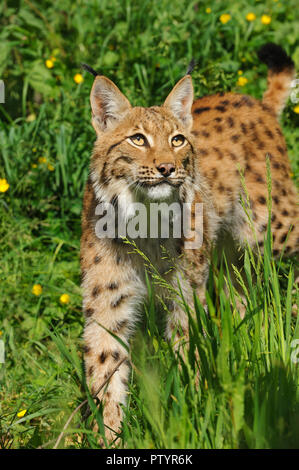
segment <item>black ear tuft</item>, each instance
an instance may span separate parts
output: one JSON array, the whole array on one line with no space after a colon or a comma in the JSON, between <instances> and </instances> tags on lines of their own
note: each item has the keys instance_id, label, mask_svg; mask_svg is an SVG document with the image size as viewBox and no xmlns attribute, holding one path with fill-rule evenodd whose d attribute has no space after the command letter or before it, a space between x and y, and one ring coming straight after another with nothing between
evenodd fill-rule
<instances>
[{"instance_id":1,"label":"black ear tuft","mask_svg":"<svg viewBox=\"0 0 299 470\"><path fill-rule=\"evenodd\" d=\"M294 63L290 57L286 53L284 49L280 46L273 43L268 43L263 45L258 52L258 56L261 62L265 63L270 69L277 73L281 72L285 69L290 69L294 68Z\"/></svg>"},{"instance_id":2,"label":"black ear tuft","mask_svg":"<svg viewBox=\"0 0 299 470\"><path fill-rule=\"evenodd\" d=\"M92 74L95 77L101 75L100 73L96 72L93 68L88 65L84 63L81 63L81 67L85 70Z\"/></svg>"},{"instance_id":3,"label":"black ear tuft","mask_svg":"<svg viewBox=\"0 0 299 470\"><path fill-rule=\"evenodd\" d=\"M185 74L186 75L191 75L191 74L196 66L197 66L197 63L196 63L194 58L192 58L187 68L187 70Z\"/></svg>"}]
</instances>

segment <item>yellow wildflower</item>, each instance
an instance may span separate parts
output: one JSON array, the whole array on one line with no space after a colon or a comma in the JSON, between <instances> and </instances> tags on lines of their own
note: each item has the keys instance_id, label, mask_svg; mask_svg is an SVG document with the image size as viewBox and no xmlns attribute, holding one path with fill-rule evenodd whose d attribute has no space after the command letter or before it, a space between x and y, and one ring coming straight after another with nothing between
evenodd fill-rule
<instances>
[{"instance_id":1,"label":"yellow wildflower","mask_svg":"<svg viewBox=\"0 0 299 470\"><path fill-rule=\"evenodd\" d=\"M54 67L54 63L51 59L47 59L45 62L46 67L50 69Z\"/></svg>"},{"instance_id":2,"label":"yellow wildflower","mask_svg":"<svg viewBox=\"0 0 299 470\"><path fill-rule=\"evenodd\" d=\"M262 15L261 20L262 24L267 25L271 23L271 17L268 15Z\"/></svg>"},{"instance_id":3,"label":"yellow wildflower","mask_svg":"<svg viewBox=\"0 0 299 470\"><path fill-rule=\"evenodd\" d=\"M42 292L42 286L39 284L35 284L32 289L32 293L37 296L40 296Z\"/></svg>"},{"instance_id":4,"label":"yellow wildflower","mask_svg":"<svg viewBox=\"0 0 299 470\"><path fill-rule=\"evenodd\" d=\"M246 85L248 83L248 79L245 77L241 76L238 78L237 85L242 86Z\"/></svg>"},{"instance_id":5,"label":"yellow wildflower","mask_svg":"<svg viewBox=\"0 0 299 470\"><path fill-rule=\"evenodd\" d=\"M67 294L62 294L60 297L60 301L62 304L66 304L69 303L70 299L70 296Z\"/></svg>"},{"instance_id":6,"label":"yellow wildflower","mask_svg":"<svg viewBox=\"0 0 299 470\"><path fill-rule=\"evenodd\" d=\"M26 119L26 122L32 122L36 120L36 114L34 113L32 113L28 115Z\"/></svg>"},{"instance_id":7,"label":"yellow wildflower","mask_svg":"<svg viewBox=\"0 0 299 470\"><path fill-rule=\"evenodd\" d=\"M47 161L46 157L39 157L38 160L39 163L46 163Z\"/></svg>"},{"instance_id":8,"label":"yellow wildflower","mask_svg":"<svg viewBox=\"0 0 299 470\"><path fill-rule=\"evenodd\" d=\"M293 109L293 111L297 114L299 114L299 105L296 105Z\"/></svg>"},{"instance_id":9,"label":"yellow wildflower","mask_svg":"<svg viewBox=\"0 0 299 470\"><path fill-rule=\"evenodd\" d=\"M222 14L220 17L220 21L222 24L226 24L231 18L231 15L229 14Z\"/></svg>"},{"instance_id":10,"label":"yellow wildflower","mask_svg":"<svg viewBox=\"0 0 299 470\"><path fill-rule=\"evenodd\" d=\"M51 56L50 59L53 63L54 62L57 60L55 56Z\"/></svg>"},{"instance_id":11,"label":"yellow wildflower","mask_svg":"<svg viewBox=\"0 0 299 470\"><path fill-rule=\"evenodd\" d=\"M47 167L49 171L54 171L54 169L55 169L53 165L49 163L47 166Z\"/></svg>"},{"instance_id":12,"label":"yellow wildflower","mask_svg":"<svg viewBox=\"0 0 299 470\"><path fill-rule=\"evenodd\" d=\"M75 73L74 80L77 84L78 84L82 83L84 79L82 75L83 74L78 73L76 75Z\"/></svg>"},{"instance_id":13,"label":"yellow wildflower","mask_svg":"<svg viewBox=\"0 0 299 470\"><path fill-rule=\"evenodd\" d=\"M248 13L246 16L246 20L250 22L255 20L256 19L256 15L252 12Z\"/></svg>"},{"instance_id":14,"label":"yellow wildflower","mask_svg":"<svg viewBox=\"0 0 299 470\"><path fill-rule=\"evenodd\" d=\"M32 148L32 152L36 152L38 150L35 148L36 147Z\"/></svg>"},{"instance_id":15,"label":"yellow wildflower","mask_svg":"<svg viewBox=\"0 0 299 470\"><path fill-rule=\"evenodd\" d=\"M20 418L22 418L27 412L27 410L25 409L23 410L21 410L21 411L17 413L17 417Z\"/></svg>"},{"instance_id":16,"label":"yellow wildflower","mask_svg":"<svg viewBox=\"0 0 299 470\"><path fill-rule=\"evenodd\" d=\"M208 8L205 9L207 10L205 10L207 14L210 14L212 10L211 9L209 6Z\"/></svg>"},{"instance_id":17,"label":"yellow wildflower","mask_svg":"<svg viewBox=\"0 0 299 470\"><path fill-rule=\"evenodd\" d=\"M0 336L2 336L3 332L1 330L0 332Z\"/></svg>"},{"instance_id":18,"label":"yellow wildflower","mask_svg":"<svg viewBox=\"0 0 299 470\"><path fill-rule=\"evenodd\" d=\"M242 75L243 73L242 69L241 71L240 69L238 72L238 75Z\"/></svg>"},{"instance_id":19,"label":"yellow wildflower","mask_svg":"<svg viewBox=\"0 0 299 470\"><path fill-rule=\"evenodd\" d=\"M10 185L8 184L6 179L0 179L0 192L6 192L9 188Z\"/></svg>"},{"instance_id":20,"label":"yellow wildflower","mask_svg":"<svg viewBox=\"0 0 299 470\"><path fill-rule=\"evenodd\" d=\"M34 162L31 166L33 167L31 168L37 168L37 164L35 163Z\"/></svg>"}]
</instances>

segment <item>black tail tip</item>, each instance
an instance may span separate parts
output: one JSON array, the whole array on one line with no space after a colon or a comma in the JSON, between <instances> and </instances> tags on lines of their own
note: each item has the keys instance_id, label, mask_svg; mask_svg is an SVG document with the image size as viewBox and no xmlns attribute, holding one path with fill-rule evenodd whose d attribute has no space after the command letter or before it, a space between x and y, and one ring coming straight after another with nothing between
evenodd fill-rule
<instances>
[{"instance_id":1,"label":"black tail tip","mask_svg":"<svg viewBox=\"0 0 299 470\"><path fill-rule=\"evenodd\" d=\"M92 74L95 77L99 75L101 74L99 73L93 69L93 68L88 65L84 63L81 63L81 67L85 70Z\"/></svg>"},{"instance_id":2,"label":"black tail tip","mask_svg":"<svg viewBox=\"0 0 299 470\"><path fill-rule=\"evenodd\" d=\"M267 43L260 48L258 52L258 58L269 67L269 69L277 73L278 73L286 69L293 69L295 65L291 58L290 58L282 47L276 44L272 43Z\"/></svg>"}]
</instances>

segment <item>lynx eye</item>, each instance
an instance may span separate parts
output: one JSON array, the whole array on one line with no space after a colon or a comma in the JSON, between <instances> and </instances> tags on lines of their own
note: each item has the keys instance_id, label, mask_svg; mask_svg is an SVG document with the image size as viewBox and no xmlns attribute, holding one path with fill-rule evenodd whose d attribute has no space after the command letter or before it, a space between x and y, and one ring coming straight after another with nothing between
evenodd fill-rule
<instances>
[{"instance_id":1,"label":"lynx eye","mask_svg":"<svg viewBox=\"0 0 299 470\"><path fill-rule=\"evenodd\" d=\"M130 139L135 145L140 146L145 146L147 142L145 136L144 136L141 134L136 134L132 136L131 135Z\"/></svg>"},{"instance_id":2,"label":"lynx eye","mask_svg":"<svg viewBox=\"0 0 299 470\"><path fill-rule=\"evenodd\" d=\"M174 147L178 147L182 146L185 142L186 139L185 138L183 135L177 135L172 138L171 142L173 146Z\"/></svg>"}]
</instances>

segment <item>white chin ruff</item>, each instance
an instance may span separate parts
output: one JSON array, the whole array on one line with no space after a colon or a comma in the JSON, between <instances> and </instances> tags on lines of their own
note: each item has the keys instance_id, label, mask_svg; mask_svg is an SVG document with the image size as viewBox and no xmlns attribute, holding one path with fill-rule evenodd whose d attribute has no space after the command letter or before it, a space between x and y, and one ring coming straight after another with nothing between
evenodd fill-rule
<instances>
[{"instance_id":1,"label":"white chin ruff","mask_svg":"<svg viewBox=\"0 0 299 470\"><path fill-rule=\"evenodd\" d=\"M157 199L165 199L169 198L172 194L174 190L174 188L167 183L163 183L152 187L147 188L147 192L149 199L159 200Z\"/></svg>"}]
</instances>

